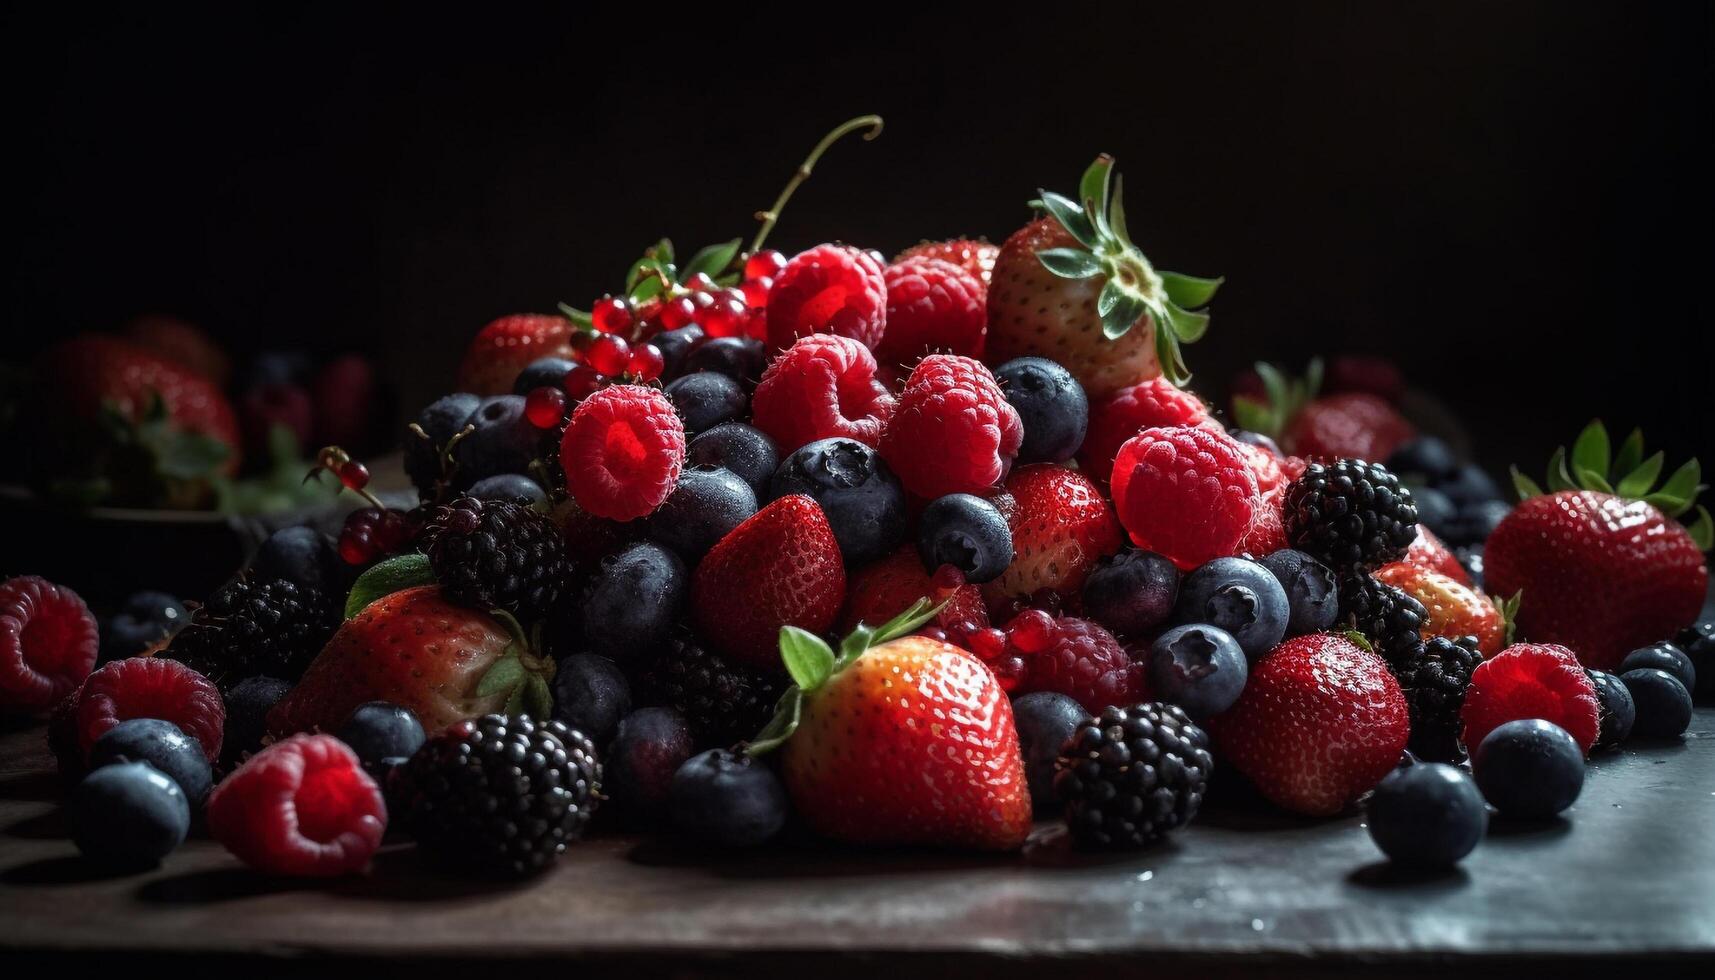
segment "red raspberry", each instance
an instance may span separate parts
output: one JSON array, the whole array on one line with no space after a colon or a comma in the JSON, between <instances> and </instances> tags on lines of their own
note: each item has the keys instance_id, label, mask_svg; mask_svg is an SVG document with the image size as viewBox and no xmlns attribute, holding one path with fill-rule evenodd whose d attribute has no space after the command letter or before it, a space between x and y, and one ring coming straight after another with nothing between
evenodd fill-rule
<instances>
[{"instance_id":1,"label":"red raspberry","mask_svg":"<svg viewBox=\"0 0 1715 980\"><path fill-rule=\"evenodd\" d=\"M1277 489L1283 489L1290 480L1286 475L1282 462L1282 458L1264 447L1234 440L1247 459L1256 478L1260 492L1267 494Z\"/></svg>"},{"instance_id":2,"label":"red raspberry","mask_svg":"<svg viewBox=\"0 0 1715 980\"><path fill-rule=\"evenodd\" d=\"M937 586L930 574L924 570L914 545L908 543L892 555L870 564L850 577L842 632L849 632L860 622L876 625L887 622L920 598L929 597L938 599ZM952 627L964 623L974 624L980 629L988 626L989 621L981 593L976 585L964 584L956 589L934 621L942 627Z\"/></svg>"},{"instance_id":3,"label":"red raspberry","mask_svg":"<svg viewBox=\"0 0 1715 980\"><path fill-rule=\"evenodd\" d=\"M1018 650L1025 660L1025 672L1015 694L1049 691L1071 696L1093 714L1110 705L1128 705L1149 700L1142 662L1135 662L1110 632L1093 621L1067 616L1054 619L1045 637L1036 635L1043 630L1029 618L1048 619L1046 614L1031 610L1014 621L1027 634L1029 650Z\"/></svg>"},{"instance_id":4,"label":"red raspberry","mask_svg":"<svg viewBox=\"0 0 1715 980\"><path fill-rule=\"evenodd\" d=\"M1105 398L1092 400L1086 437L1077 455L1080 468L1103 485L1109 481L1115 455L1123 444L1145 428L1200 425L1209 420L1208 408L1193 394L1174 386L1164 378L1159 377L1124 388Z\"/></svg>"},{"instance_id":5,"label":"red raspberry","mask_svg":"<svg viewBox=\"0 0 1715 980\"><path fill-rule=\"evenodd\" d=\"M943 260L959 266L977 277L986 286L990 282L999 247L982 240L959 239L939 242L925 242L904 250L895 259L895 263L914 257L929 257Z\"/></svg>"},{"instance_id":6,"label":"red raspberry","mask_svg":"<svg viewBox=\"0 0 1715 980\"><path fill-rule=\"evenodd\" d=\"M518 374L533 361L545 357L574 358L571 322L563 317L533 314L518 314L499 318L483 327L467 349L458 373L458 389L486 396L510 393Z\"/></svg>"},{"instance_id":7,"label":"red raspberry","mask_svg":"<svg viewBox=\"0 0 1715 980\"><path fill-rule=\"evenodd\" d=\"M226 711L217 687L199 672L177 661L155 657L135 657L109 663L88 676L78 697L76 720L79 744L86 754L98 737L124 720L148 718L170 721L198 740L210 763L219 759Z\"/></svg>"},{"instance_id":8,"label":"red raspberry","mask_svg":"<svg viewBox=\"0 0 1715 980\"><path fill-rule=\"evenodd\" d=\"M1186 571L1211 559L1235 554L1262 502L1255 475L1239 442L1204 427L1148 428L1124 444L1117 455L1112 478L1112 497L1120 521L1138 546L1165 555Z\"/></svg>"},{"instance_id":9,"label":"red raspberry","mask_svg":"<svg viewBox=\"0 0 1715 980\"><path fill-rule=\"evenodd\" d=\"M878 448L908 491L928 500L956 492L979 493L1003 480L1022 442L1023 426L1015 409L1008 403L988 369L974 359L956 355L935 354L924 358L910 375Z\"/></svg>"},{"instance_id":10,"label":"red raspberry","mask_svg":"<svg viewBox=\"0 0 1715 980\"><path fill-rule=\"evenodd\" d=\"M796 255L776 279L769 296L768 325L770 347L783 350L798 338L814 333L830 333L852 338L872 348L883 338L886 312L886 287L883 266L872 254L846 246L825 244Z\"/></svg>"},{"instance_id":11,"label":"red raspberry","mask_svg":"<svg viewBox=\"0 0 1715 980\"><path fill-rule=\"evenodd\" d=\"M1571 650L1556 644L1521 643L1510 646L1477 666L1472 675L1461 713L1464 743L1473 752L1485 736L1504 723L1524 719L1545 719L1568 731L1587 755L1599 732L1599 701L1592 682Z\"/></svg>"},{"instance_id":12,"label":"red raspberry","mask_svg":"<svg viewBox=\"0 0 1715 980\"><path fill-rule=\"evenodd\" d=\"M207 800L207 819L212 836L247 865L272 875L330 877L362 870L379 847L388 821L381 791L351 749L333 736L301 734L272 745L250 758L219 785Z\"/></svg>"},{"instance_id":13,"label":"red raspberry","mask_svg":"<svg viewBox=\"0 0 1715 980\"><path fill-rule=\"evenodd\" d=\"M940 259L919 256L904 259L886 268L887 309L885 334L875 350L880 359L908 363L930 350L973 356L980 355L986 330L986 289L981 280L961 267Z\"/></svg>"},{"instance_id":14,"label":"red raspberry","mask_svg":"<svg viewBox=\"0 0 1715 980\"><path fill-rule=\"evenodd\" d=\"M669 401L659 389L633 385L613 385L593 393L578 405L562 437L561 456L570 492L585 512L623 522L643 517L655 510L674 488L684 460L686 443L684 427Z\"/></svg>"},{"instance_id":15,"label":"red raspberry","mask_svg":"<svg viewBox=\"0 0 1715 980\"><path fill-rule=\"evenodd\" d=\"M855 339L825 334L814 334L799 339L768 366L752 398L753 424L774 439L783 455L811 442L830 437L846 437L875 447L896 403L893 397L876 378L877 364L869 349Z\"/></svg>"},{"instance_id":16,"label":"red raspberry","mask_svg":"<svg viewBox=\"0 0 1715 980\"><path fill-rule=\"evenodd\" d=\"M35 713L49 709L72 692L88 676L96 661L99 641L96 621L81 598L73 591L36 576L20 576L0 583L0 713Z\"/></svg>"},{"instance_id":17,"label":"red raspberry","mask_svg":"<svg viewBox=\"0 0 1715 980\"><path fill-rule=\"evenodd\" d=\"M1285 486L1281 485L1272 491L1263 493L1253 513L1251 522L1238 546L1238 551L1258 558L1290 547L1284 528L1284 508Z\"/></svg>"}]
</instances>

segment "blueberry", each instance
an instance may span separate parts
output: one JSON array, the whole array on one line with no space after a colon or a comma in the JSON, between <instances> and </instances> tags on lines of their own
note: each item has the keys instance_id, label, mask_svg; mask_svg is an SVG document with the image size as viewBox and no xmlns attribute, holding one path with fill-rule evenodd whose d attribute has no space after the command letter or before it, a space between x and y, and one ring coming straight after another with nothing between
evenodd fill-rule
<instances>
[{"instance_id":1,"label":"blueberry","mask_svg":"<svg viewBox=\"0 0 1715 980\"><path fill-rule=\"evenodd\" d=\"M1252 559L1226 557L1212 560L1187 575L1181 585L1174 620L1182 624L1200 623L1221 627L1236 639L1249 659L1253 661L1270 651L1284 637L1289 617L1289 603L1284 589L1269 569Z\"/></svg>"},{"instance_id":2,"label":"blueberry","mask_svg":"<svg viewBox=\"0 0 1715 980\"><path fill-rule=\"evenodd\" d=\"M760 502L765 498L769 482L780 463L779 451L770 437L752 426L735 421L718 425L693 437L687 447L686 466L709 465L722 467L732 472L749 484Z\"/></svg>"},{"instance_id":3,"label":"blueberry","mask_svg":"<svg viewBox=\"0 0 1715 980\"><path fill-rule=\"evenodd\" d=\"M646 707L630 713L621 720L603 758L604 765L602 790L617 807L630 815L648 820L664 816L675 774L694 751L694 741L687 720L676 710L665 707Z\"/></svg>"},{"instance_id":4,"label":"blueberry","mask_svg":"<svg viewBox=\"0 0 1715 980\"><path fill-rule=\"evenodd\" d=\"M768 766L744 754L716 748L689 758L674 775L670 787L670 804L675 825L688 836L720 847L739 848L756 846L771 839L784 827L788 814L788 798L781 781Z\"/></svg>"},{"instance_id":5,"label":"blueberry","mask_svg":"<svg viewBox=\"0 0 1715 980\"><path fill-rule=\"evenodd\" d=\"M1284 456L1274 439L1267 435L1246 430L1235 429L1229 433L1234 439L1240 442L1266 449L1277 456Z\"/></svg>"},{"instance_id":6,"label":"blueberry","mask_svg":"<svg viewBox=\"0 0 1715 980\"><path fill-rule=\"evenodd\" d=\"M808 443L785 458L769 482L768 500L792 494L806 494L817 500L827 518L848 568L866 564L891 554L905 538L907 527L905 498L898 480L874 448L851 439L833 438Z\"/></svg>"},{"instance_id":7,"label":"blueberry","mask_svg":"<svg viewBox=\"0 0 1715 980\"><path fill-rule=\"evenodd\" d=\"M681 377L700 372L712 372L724 375L738 382L746 392L753 391L766 366L766 350L761 342L750 338L723 337L719 338L705 338L691 345L680 362L679 373Z\"/></svg>"},{"instance_id":8,"label":"blueberry","mask_svg":"<svg viewBox=\"0 0 1715 980\"><path fill-rule=\"evenodd\" d=\"M1459 466L1457 459L1449 446L1442 440L1434 436L1424 435L1411 440L1398 447L1385 461L1386 467L1391 471L1402 476L1415 476L1432 483L1450 477Z\"/></svg>"},{"instance_id":9,"label":"blueberry","mask_svg":"<svg viewBox=\"0 0 1715 980\"><path fill-rule=\"evenodd\" d=\"M1685 685L1674 675L1664 670L1653 668L1640 668L1623 672L1619 677L1631 695L1636 707L1636 718L1633 729L1633 734L1654 738L1676 738L1682 735L1690 725L1693 709L1692 699Z\"/></svg>"},{"instance_id":10,"label":"blueberry","mask_svg":"<svg viewBox=\"0 0 1715 980\"><path fill-rule=\"evenodd\" d=\"M1488 816L1482 795L1474 781L1461 769L1442 763L1415 763L1394 770L1378 784L1365 805L1369 834L1383 853L1398 864L1428 869L1451 867L1471 852L1486 833Z\"/></svg>"},{"instance_id":11,"label":"blueberry","mask_svg":"<svg viewBox=\"0 0 1715 980\"><path fill-rule=\"evenodd\" d=\"M266 715L292 688L292 684L285 680L264 676L252 676L239 681L225 696L226 713L222 743L222 763L224 768L232 768L248 753L258 751L267 732Z\"/></svg>"},{"instance_id":12,"label":"blueberry","mask_svg":"<svg viewBox=\"0 0 1715 980\"><path fill-rule=\"evenodd\" d=\"M988 501L969 494L957 493L940 497L927 505L920 516L916 549L925 569L932 572L947 563L957 567L968 582L981 583L990 581L1002 574L1012 562L1014 554L1011 532L1005 517Z\"/></svg>"},{"instance_id":13,"label":"blueberry","mask_svg":"<svg viewBox=\"0 0 1715 980\"><path fill-rule=\"evenodd\" d=\"M1675 638L1676 645L1687 654L1697 672L1698 682L1693 694L1700 701L1715 698L1715 620L1706 620L1680 631Z\"/></svg>"},{"instance_id":14,"label":"blueberry","mask_svg":"<svg viewBox=\"0 0 1715 980\"><path fill-rule=\"evenodd\" d=\"M1454 517L1444 523L1437 533L1451 547L1482 545L1495 528L1510 512L1510 507L1500 499L1461 505Z\"/></svg>"},{"instance_id":15,"label":"blueberry","mask_svg":"<svg viewBox=\"0 0 1715 980\"><path fill-rule=\"evenodd\" d=\"M414 421L415 426L422 431L421 435L408 429L404 436L404 467L416 487L423 492L429 492L442 472L440 454L452 437L461 431L483 402L476 394L460 392L446 395L431 403L421 411Z\"/></svg>"},{"instance_id":16,"label":"blueberry","mask_svg":"<svg viewBox=\"0 0 1715 980\"><path fill-rule=\"evenodd\" d=\"M594 654L573 654L558 662L553 684L554 703L553 718L581 731L599 745L606 743L614 733L620 720L631 711L632 696L629 683L624 673L612 659Z\"/></svg>"},{"instance_id":17,"label":"blueberry","mask_svg":"<svg viewBox=\"0 0 1715 980\"><path fill-rule=\"evenodd\" d=\"M139 655L161 640L172 635L190 619L189 612L176 597L160 591L142 591L131 596L116 614L102 622L99 634L100 659L103 663Z\"/></svg>"},{"instance_id":18,"label":"blueberry","mask_svg":"<svg viewBox=\"0 0 1715 980\"><path fill-rule=\"evenodd\" d=\"M1060 463L1070 459L1081 446L1087 430L1089 411L1088 401L1082 386L1068 370L1056 362L1041 357L1022 357L1007 362L996 368L994 373L1007 400L1018 413L1023 425L1024 436L1015 461L1017 465L1041 462Z\"/></svg>"},{"instance_id":19,"label":"blueberry","mask_svg":"<svg viewBox=\"0 0 1715 980\"><path fill-rule=\"evenodd\" d=\"M1629 691L1621 679L1614 674L1596 670L1587 670L1600 703L1600 730L1593 748L1600 749L1616 748L1629 737L1634 726L1636 715L1635 703Z\"/></svg>"},{"instance_id":20,"label":"blueberry","mask_svg":"<svg viewBox=\"0 0 1715 980\"><path fill-rule=\"evenodd\" d=\"M1290 549L1283 549L1262 558L1259 562L1272 573L1285 592L1289 604L1288 635L1296 636L1327 630L1338 616L1337 578L1330 568L1306 553Z\"/></svg>"},{"instance_id":21,"label":"blueberry","mask_svg":"<svg viewBox=\"0 0 1715 980\"><path fill-rule=\"evenodd\" d=\"M1623 659L1617 672L1622 675L1634 669L1651 668L1663 670L1674 676L1689 691L1696 688L1697 672L1689 657L1672 643L1664 641L1634 650Z\"/></svg>"},{"instance_id":22,"label":"blueberry","mask_svg":"<svg viewBox=\"0 0 1715 980\"><path fill-rule=\"evenodd\" d=\"M455 445L452 455L456 461L455 484L461 490L486 477L500 474L525 472L534 456L540 433L528 420L524 413L525 397L516 395L501 395L484 399L467 421L475 429Z\"/></svg>"},{"instance_id":23,"label":"blueberry","mask_svg":"<svg viewBox=\"0 0 1715 980\"><path fill-rule=\"evenodd\" d=\"M485 500L523 501L530 505L547 504L548 498L540 484L530 477L515 473L505 473L486 477L473 483L467 492L470 496Z\"/></svg>"},{"instance_id":24,"label":"blueberry","mask_svg":"<svg viewBox=\"0 0 1715 980\"><path fill-rule=\"evenodd\" d=\"M1078 701L1064 694L1043 691L1022 695L1012 701L1012 707L1029 789L1035 810L1040 814L1058 812L1060 805L1053 788L1057 759L1062 746L1088 718L1089 714Z\"/></svg>"},{"instance_id":25,"label":"blueberry","mask_svg":"<svg viewBox=\"0 0 1715 980\"><path fill-rule=\"evenodd\" d=\"M1585 774L1583 754L1576 740L1562 728L1540 718L1511 721L1494 729L1482 740L1473 757L1473 770L1483 795L1503 816L1524 819L1549 819L1569 807L1580 794Z\"/></svg>"},{"instance_id":26,"label":"blueberry","mask_svg":"<svg viewBox=\"0 0 1715 980\"><path fill-rule=\"evenodd\" d=\"M90 770L118 763L141 762L147 763L173 780L193 807L200 807L213 786L212 770L200 742L169 721L147 718L137 718L123 721L97 738L90 749L88 760Z\"/></svg>"},{"instance_id":27,"label":"blueberry","mask_svg":"<svg viewBox=\"0 0 1715 980\"><path fill-rule=\"evenodd\" d=\"M1459 467L1442 479L1432 483L1436 488L1446 495L1461 509L1481 503L1503 501L1503 495L1497 483L1484 469L1474 464L1467 464Z\"/></svg>"},{"instance_id":28,"label":"blueberry","mask_svg":"<svg viewBox=\"0 0 1715 980\"><path fill-rule=\"evenodd\" d=\"M1418 521L1438 534L1451 522L1457 518L1458 511L1453 502L1447 495L1433 487L1413 483L1408 485L1418 509Z\"/></svg>"},{"instance_id":29,"label":"blueberry","mask_svg":"<svg viewBox=\"0 0 1715 980\"><path fill-rule=\"evenodd\" d=\"M176 781L145 762L128 762L101 767L87 775L73 791L66 809L74 842L85 857L104 865L127 869L151 868L186 839L190 827L191 805Z\"/></svg>"},{"instance_id":30,"label":"blueberry","mask_svg":"<svg viewBox=\"0 0 1715 980\"><path fill-rule=\"evenodd\" d=\"M1454 548L1455 558L1471 577L1473 587L1480 592L1484 590L1484 544L1465 545Z\"/></svg>"},{"instance_id":31,"label":"blueberry","mask_svg":"<svg viewBox=\"0 0 1715 980\"><path fill-rule=\"evenodd\" d=\"M527 395L536 388L549 387L564 391L564 381L567 374L578 365L574 362L563 358L553 357L544 357L531 362L520 373L514 382L513 393L519 395Z\"/></svg>"},{"instance_id":32,"label":"blueberry","mask_svg":"<svg viewBox=\"0 0 1715 980\"><path fill-rule=\"evenodd\" d=\"M1248 664L1245 653L1233 636L1221 628L1199 623L1175 626L1163 633L1151 646L1148 669L1154 695L1161 700L1181 706L1194 720L1201 720L1225 711L1238 699L1248 678Z\"/></svg>"},{"instance_id":33,"label":"blueberry","mask_svg":"<svg viewBox=\"0 0 1715 980\"><path fill-rule=\"evenodd\" d=\"M371 701L358 706L336 732L336 737L350 747L364 765L374 774L385 759L411 756L426 740L424 728L415 714L409 708L385 701Z\"/></svg>"},{"instance_id":34,"label":"blueberry","mask_svg":"<svg viewBox=\"0 0 1715 980\"><path fill-rule=\"evenodd\" d=\"M250 563L251 574L257 581L286 580L301 588L331 592L343 591L347 584L347 567L339 556L334 540L316 528L308 526L293 526L276 531L263 541Z\"/></svg>"},{"instance_id":35,"label":"blueberry","mask_svg":"<svg viewBox=\"0 0 1715 980\"><path fill-rule=\"evenodd\" d=\"M603 559L585 587L582 605L583 636L591 651L612 657L619 662L646 662L663 643L682 612L688 588L685 565L673 552L654 542L637 542Z\"/></svg>"},{"instance_id":36,"label":"blueberry","mask_svg":"<svg viewBox=\"0 0 1715 980\"><path fill-rule=\"evenodd\" d=\"M704 338L705 334L700 326L693 324L658 334L649 341L659 350L663 357L664 364L661 376L664 379L671 379L678 376L683 357L690 347Z\"/></svg>"},{"instance_id":37,"label":"blueberry","mask_svg":"<svg viewBox=\"0 0 1715 980\"><path fill-rule=\"evenodd\" d=\"M1101 561L1089 574L1082 589L1083 606L1086 614L1114 633L1139 638L1152 632L1170 618L1178 596L1180 577L1176 566L1168 559L1154 552L1129 549Z\"/></svg>"},{"instance_id":38,"label":"blueberry","mask_svg":"<svg viewBox=\"0 0 1715 980\"><path fill-rule=\"evenodd\" d=\"M746 482L726 469L717 467L699 467L684 470L670 495L647 520L648 533L652 539L674 550L690 565L694 565L724 536L758 511L758 504L754 491Z\"/></svg>"},{"instance_id":39,"label":"blueberry","mask_svg":"<svg viewBox=\"0 0 1715 980\"><path fill-rule=\"evenodd\" d=\"M664 390L684 424L687 434L700 433L722 423L740 419L747 414L748 398L738 382L723 374L712 372L702 372L683 376L669 383Z\"/></svg>"}]
</instances>

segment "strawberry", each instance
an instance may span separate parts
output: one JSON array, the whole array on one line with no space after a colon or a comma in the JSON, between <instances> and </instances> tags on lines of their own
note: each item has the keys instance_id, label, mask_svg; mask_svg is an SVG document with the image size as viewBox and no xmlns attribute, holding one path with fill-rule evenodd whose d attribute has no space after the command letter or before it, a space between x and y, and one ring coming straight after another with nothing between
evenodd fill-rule
<instances>
[{"instance_id":1,"label":"strawberry","mask_svg":"<svg viewBox=\"0 0 1715 980\"><path fill-rule=\"evenodd\" d=\"M458 372L458 389L484 396L510 394L518 374L533 361L546 357L577 359L571 343L573 324L563 316L532 314L514 314L494 320L481 329L466 350Z\"/></svg>"},{"instance_id":2,"label":"strawberry","mask_svg":"<svg viewBox=\"0 0 1715 980\"><path fill-rule=\"evenodd\" d=\"M1440 539L1424 525L1419 524L1416 536L1402 560L1440 573L1463 585L1473 585L1470 574Z\"/></svg>"},{"instance_id":3,"label":"strawberry","mask_svg":"<svg viewBox=\"0 0 1715 980\"><path fill-rule=\"evenodd\" d=\"M223 388L231 377L231 363L225 352L205 333L194 325L172 316L144 315L131 320L122 330L126 338L198 373Z\"/></svg>"},{"instance_id":4,"label":"strawberry","mask_svg":"<svg viewBox=\"0 0 1715 980\"><path fill-rule=\"evenodd\" d=\"M834 839L863 844L919 844L987 850L1017 850L1032 828L1031 804L1009 699L987 667L961 649L929 637L908 635L935 614L925 599L879 629L860 628L845 639L837 653L816 635L791 627L779 631L779 655L795 683L782 698L775 718L746 750L753 756L779 749L782 755L781 773L796 810L816 832Z\"/></svg>"},{"instance_id":5,"label":"strawberry","mask_svg":"<svg viewBox=\"0 0 1715 980\"><path fill-rule=\"evenodd\" d=\"M832 626L844 599L846 581L841 554L825 514L813 499L805 495L787 495L772 502L725 535L698 565L692 577L691 612L699 633L722 652L756 669L771 669L778 663L777 638L781 627L790 625L819 633Z\"/></svg>"},{"instance_id":6,"label":"strawberry","mask_svg":"<svg viewBox=\"0 0 1715 980\"><path fill-rule=\"evenodd\" d=\"M1510 641L1512 614L1517 614L1517 597L1511 601L1492 599L1444 574L1407 561L1400 561L1383 566L1372 574L1376 580L1399 589L1422 604L1427 613L1419 629L1424 640L1436 636L1452 639L1468 636L1476 638L1479 650L1486 658L1495 655Z\"/></svg>"},{"instance_id":7,"label":"strawberry","mask_svg":"<svg viewBox=\"0 0 1715 980\"><path fill-rule=\"evenodd\" d=\"M544 717L550 708L549 681L554 662L535 656L516 621L504 613L489 614L450 602L437 586L416 586L379 597L341 626L293 690L270 711L267 719L269 731L281 735L302 731L335 731L360 703L385 700L412 710L429 733L439 732L457 721L499 711Z\"/></svg>"},{"instance_id":8,"label":"strawberry","mask_svg":"<svg viewBox=\"0 0 1715 980\"><path fill-rule=\"evenodd\" d=\"M1563 446L1550 461L1547 495L1514 467L1513 478L1524 501L1496 526L1484 551L1486 585L1502 596L1522 592L1518 626L1530 641L1565 645L1589 668L1610 671L1634 648L1668 638L1697 618L1707 589L1708 571L1702 552L1710 548L1715 532L1708 510L1696 505L1702 471L1694 458L1679 468L1658 488L1654 486L1664 464L1661 452L1645 459L1641 433L1634 431L1614 453L1602 423L1593 421L1576 440L1569 458ZM1688 528L1675 519L1695 508L1699 518Z\"/></svg>"},{"instance_id":9,"label":"strawberry","mask_svg":"<svg viewBox=\"0 0 1715 980\"><path fill-rule=\"evenodd\" d=\"M924 596L936 596L938 588L931 574L925 571L915 545L907 543L892 555L874 562L852 575L845 611L841 619L842 627L848 632L863 623L877 624L889 621ZM989 619L979 586L966 584L958 587L947 599L934 620L939 626L951 628L963 624L974 624L979 628L989 626Z\"/></svg>"},{"instance_id":10,"label":"strawberry","mask_svg":"<svg viewBox=\"0 0 1715 980\"><path fill-rule=\"evenodd\" d=\"M956 239L943 241L926 241L906 249L894 258L895 263L914 257L925 257L943 260L959 266L978 278L985 287L991 281L996 258L999 250L997 246L981 239Z\"/></svg>"},{"instance_id":11,"label":"strawberry","mask_svg":"<svg viewBox=\"0 0 1715 980\"><path fill-rule=\"evenodd\" d=\"M1233 418L1242 428L1276 438L1285 452L1298 456L1328 459L1345 458L1382 462L1398 447L1416 435L1416 429L1383 398L1366 392L1345 392L1317 397L1324 376L1321 360L1312 360L1304 379L1289 379L1271 365L1260 363L1255 366L1265 392L1263 398L1242 394L1233 398Z\"/></svg>"},{"instance_id":12,"label":"strawberry","mask_svg":"<svg viewBox=\"0 0 1715 980\"><path fill-rule=\"evenodd\" d=\"M1066 597L1079 592L1088 573L1100 559L1120 551L1124 538L1114 511L1095 484L1080 472L1046 462L1019 468L1006 480L1007 495L997 496L993 501L1007 519L1013 535L1014 559L1004 573L981 587L991 606L1013 596L1028 596L1040 589L1049 589Z\"/></svg>"},{"instance_id":13,"label":"strawberry","mask_svg":"<svg viewBox=\"0 0 1715 980\"><path fill-rule=\"evenodd\" d=\"M1334 815L1368 791L1398 764L1409 735L1408 707L1403 693L1382 659L1345 636L1323 633L1296 637L1278 646L1254 666L1238 703L1205 725L1215 739L1220 755L1248 778L1266 798L1288 810L1315 816Z\"/></svg>"},{"instance_id":14,"label":"strawberry","mask_svg":"<svg viewBox=\"0 0 1715 980\"><path fill-rule=\"evenodd\" d=\"M1084 173L1077 201L1044 190L1037 205L1048 213L1009 236L996 258L988 298L989 321L986 354L996 364L1021 356L1044 356L1063 365L1076 376L1092 400L1102 398L1124 387L1162 375L1181 387L1189 378L1179 346L1200 339L1207 328L1208 314L1190 310L1207 305L1221 281L1157 271L1130 240L1111 156L1102 155Z\"/></svg>"}]
</instances>

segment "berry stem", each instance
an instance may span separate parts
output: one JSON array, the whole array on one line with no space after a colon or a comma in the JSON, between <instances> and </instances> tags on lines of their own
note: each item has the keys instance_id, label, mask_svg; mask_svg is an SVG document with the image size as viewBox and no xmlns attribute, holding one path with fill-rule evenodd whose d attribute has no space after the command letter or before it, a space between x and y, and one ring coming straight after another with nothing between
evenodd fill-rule
<instances>
[{"instance_id":1,"label":"berry stem","mask_svg":"<svg viewBox=\"0 0 1715 980\"><path fill-rule=\"evenodd\" d=\"M763 223L750 245L748 252L754 253L760 250L774 227L781 213L795 191L811 174L814 166L825 152L837 141L848 133L867 127L868 131L863 134L864 141L873 140L882 133L883 119L877 115L864 115L844 122L824 136L800 165L784 187L772 206L768 210L756 212L755 218Z\"/></svg>"}]
</instances>

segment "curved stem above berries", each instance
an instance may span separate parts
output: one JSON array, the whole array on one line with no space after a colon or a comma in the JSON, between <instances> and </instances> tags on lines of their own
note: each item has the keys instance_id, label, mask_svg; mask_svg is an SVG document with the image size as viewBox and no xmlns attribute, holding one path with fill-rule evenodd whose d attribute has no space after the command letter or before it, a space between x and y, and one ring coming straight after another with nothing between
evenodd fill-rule
<instances>
[{"instance_id":1,"label":"curved stem above berries","mask_svg":"<svg viewBox=\"0 0 1715 980\"><path fill-rule=\"evenodd\" d=\"M800 165L769 209L757 212L755 217L763 223L749 246L748 253L755 253L762 248L784 208L798 187L811 175L813 168L823 154L838 140L849 133L867 127L868 131L863 134L864 141L873 140L882 133L883 119L877 115L864 115L844 122L824 136Z\"/></svg>"}]
</instances>

